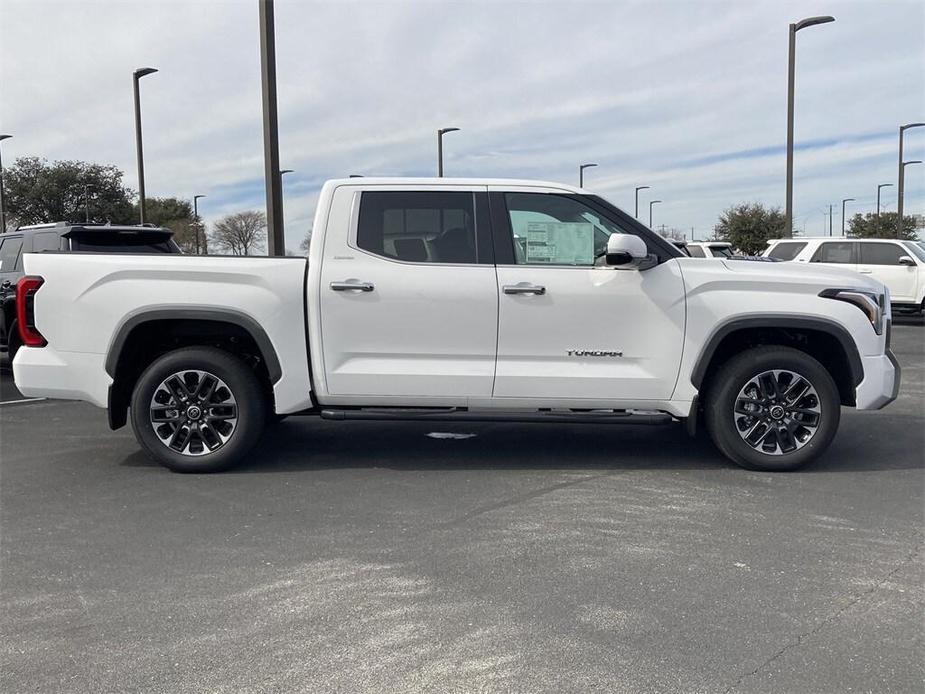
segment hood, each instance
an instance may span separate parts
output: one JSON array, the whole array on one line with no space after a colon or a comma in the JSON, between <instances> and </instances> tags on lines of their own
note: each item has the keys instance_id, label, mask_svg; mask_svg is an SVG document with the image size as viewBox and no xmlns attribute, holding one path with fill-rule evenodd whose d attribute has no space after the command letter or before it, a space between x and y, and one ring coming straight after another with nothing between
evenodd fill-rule
<instances>
[{"instance_id":1,"label":"hood","mask_svg":"<svg viewBox=\"0 0 925 694\"><path fill-rule=\"evenodd\" d=\"M853 270L825 265L787 262L769 263L752 263L745 261L731 261L721 260L720 263L728 270L734 273L766 278L769 281L823 284L840 288L854 288L882 292L885 287L882 283L868 276L862 275Z\"/></svg>"}]
</instances>

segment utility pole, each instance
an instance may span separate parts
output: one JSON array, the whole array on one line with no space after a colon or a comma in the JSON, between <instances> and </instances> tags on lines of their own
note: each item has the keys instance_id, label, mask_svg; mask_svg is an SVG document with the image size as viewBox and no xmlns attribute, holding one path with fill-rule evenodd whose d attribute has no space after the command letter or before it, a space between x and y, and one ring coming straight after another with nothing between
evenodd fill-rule
<instances>
[{"instance_id":1,"label":"utility pole","mask_svg":"<svg viewBox=\"0 0 925 694\"><path fill-rule=\"evenodd\" d=\"M282 190L279 163L279 151L275 43L274 4L272 0L258 0L259 9L260 48L264 147L266 200L269 256L285 256L285 244L282 215Z\"/></svg>"}]
</instances>

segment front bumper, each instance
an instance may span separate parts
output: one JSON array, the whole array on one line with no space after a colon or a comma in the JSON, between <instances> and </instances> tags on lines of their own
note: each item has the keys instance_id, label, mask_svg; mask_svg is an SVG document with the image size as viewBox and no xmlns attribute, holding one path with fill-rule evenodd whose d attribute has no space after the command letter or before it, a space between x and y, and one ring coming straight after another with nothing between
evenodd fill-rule
<instances>
[{"instance_id":1,"label":"front bumper","mask_svg":"<svg viewBox=\"0 0 925 694\"><path fill-rule=\"evenodd\" d=\"M28 397L47 397L88 401L99 407L107 407L108 391L112 379L105 369L105 355L89 353L58 351L49 345L41 348L21 347L17 352L12 365L15 384L22 394Z\"/></svg>"},{"instance_id":2,"label":"front bumper","mask_svg":"<svg viewBox=\"0 0 925 694\"><path fill-rule=\"evenodd\" d=\"M888 348L883 355L862 357L862 361L864 377L856 389L856 408L860 410L871 410L880 409L897 399L901 382L901 367L893 354Z\"/></svg>"}]
</instances>

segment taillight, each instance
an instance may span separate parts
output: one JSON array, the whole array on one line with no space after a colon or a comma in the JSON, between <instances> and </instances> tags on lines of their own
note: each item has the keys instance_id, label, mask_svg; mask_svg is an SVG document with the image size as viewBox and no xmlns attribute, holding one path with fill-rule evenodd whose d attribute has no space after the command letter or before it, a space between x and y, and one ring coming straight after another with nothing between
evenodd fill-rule
<instances>
[{"instance_id":1,"label":"taillight","mask_svg":"<svg viewBox=\"0 0 925 694\"><path fill-rule=\"evenodd\" d=\"M22 345L33 347L44 347L48 342L35 327L34 304L34 296L44 281L42 277L36 276L23 276L18 281L16 287L16 311L18 330Z\"/></svg>"}]
</instances>

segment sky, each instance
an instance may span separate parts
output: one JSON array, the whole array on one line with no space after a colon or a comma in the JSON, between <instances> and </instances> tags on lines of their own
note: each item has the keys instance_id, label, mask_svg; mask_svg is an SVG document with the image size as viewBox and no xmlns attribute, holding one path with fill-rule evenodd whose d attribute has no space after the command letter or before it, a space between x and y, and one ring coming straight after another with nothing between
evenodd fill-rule
<instances>
[{"instance_id":1,"label":"sky","mask_svg":"<svg viewBox=\"0 0 925 694\"><path fill-rule=\"evenodd\" d=\"M897 183L898 125L925 120L925 4L918 0L821 1L475 2L275 0L281 168L295 169L283 179L287 248L296 249L309 228L323 180L349 175L432 176L436 169L436 129L462 128L444 137L446 176L528 178L577 184L580 162L599 164L585 172L585 187L633 214L635 186L652 186L640 194L640 219L648 221L648 200L663 200L654 209L654 226L680 229L699 238L710 235L720 213L732 204L749 201L784 207L788 24L806 16L832 14L836 22L803 30L797 34L794 227L812 236L827 233L829 204L834 205L834 231L840 233L842 198L853 198L847 213L874 211L878 183ZM265 208L257 0L0 0L0 132L15 136L0 145L7 166L19 156L86 160L121 167L128 187L137 188L131 77L133 69L149 65L160 70L141 82L147 196L204 196L199 212L207 224L234 211ZM925 215L925 165L907 167L905 213ZM906 132L905 159L925 159L925 127ZM896 187L883 189L882 209L895 211Z\"/></svg>"}]
</instances>

